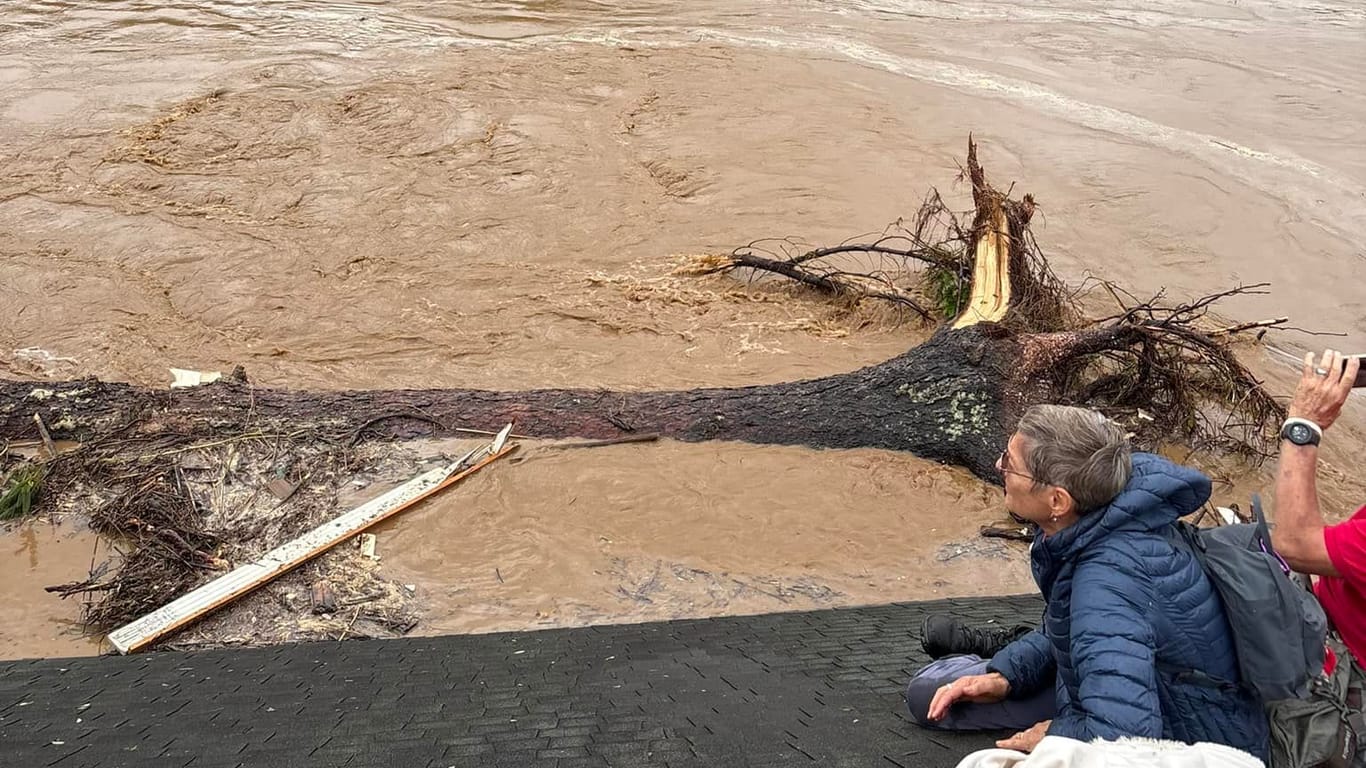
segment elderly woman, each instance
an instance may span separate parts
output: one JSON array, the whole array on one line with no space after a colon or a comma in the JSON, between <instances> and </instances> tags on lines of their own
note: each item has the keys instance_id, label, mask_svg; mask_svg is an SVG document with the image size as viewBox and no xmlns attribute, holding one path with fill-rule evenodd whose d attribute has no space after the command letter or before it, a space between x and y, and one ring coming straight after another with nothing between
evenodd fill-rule
<instances>
[{"instance_id":1,"label":"elderly woman","mask_svg":"<svg viewBox=\"0 0 1366 768\"><path fill-rule=\"evenodd\" d=\"M996 465L1003 474L1007 510L1039 526L1031 551L1032 573L1046 601L1042 627L1010 643L988 660L956 656L931 663L911 683L906 695L913 717L924 727L957 729L990 728L1025 729L998 745L1029 752L1046 734L1086 741L1132 736L1227 745L1267 759L1268 726L1260 700L1241 688L1231 635L1218 595L1193 555L1167 535L1176 519L1199 509L1210 496L1211 483L1203 474L1148 454L1132 454L1123 430L1093 410L1058 406L1035 406L1027 411Z\"/></svg>"}]
</instances>

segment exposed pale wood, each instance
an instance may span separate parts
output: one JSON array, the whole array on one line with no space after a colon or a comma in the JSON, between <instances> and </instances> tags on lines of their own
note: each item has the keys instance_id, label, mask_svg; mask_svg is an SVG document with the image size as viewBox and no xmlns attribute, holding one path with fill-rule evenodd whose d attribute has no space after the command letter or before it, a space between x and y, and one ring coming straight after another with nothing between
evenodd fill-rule
<instances>
[{"instance_id":1,"label":"exposed pale wood","mask_svg":"<svg viewBox=\"0 0 1366 768\"><path fill-rule=\"evenodd\" d=\"M1274 318L1251 322L1242 323L1210 331L1209 334L1212 337L1219 337L1257 328L1266 328L1278 326L1289 322L1289 317Z\"/></svg>"},{"instance_id":2,"label":"exposed pale wood","mask_svg":"<svg viewBox=\"0 0 1366 768\"><path fill-rule=\"evenodd\" d=\"M362 533L359 538L360 555L364 558L373 560L378 559L376 553L377 543L377 539L374 534Z\"/></svg>"},{"instance_id":3,"label":"exposed pale wood","mask_svg":"<svg viewBox=\"0 0 1366 768\"><path fill-rule=\"evenodd\" d=\"M955 321L953 328L960 329L983 321L1000 322L1009 308L1011 297L1010 268L1010 240L1008 220L1004 211L998 203L991 212L988 230L983 232L976 245L971 293L965 309Z\"/></svg>"},{"instance_id":4,"label":"exposed pale wood","mask_svg":"<svg viewBox=\"0 0 1366 768\"><path fill-rule=\"evenodd\" d=\"M657 442L661 436L654 434L642 434L640 435L628 435L616 438L555 444L542 446L546 449L563 449L586 448L610 446L631 443Z\"/></svg>"},{"instance_id":5,"label":"exposed pale wood","mask_svg":"<svg viewBox=\"0 0 1366 768\"><path fill-rule=\"evenodd\" d=\"M43 446L49 459L56 458L58 452L53 440L47 428L40 415L35 413L33 417L41 438Z\"/></svg>"},{"instance_id":6,"label":"exposed pale wood","mask_svg":"<svg viewBox=\"0 0 1366 768\"><path fill-rule=\"evenodd\" d=\"M496 436L500 432L468 428L454 427L449 431L460 434L468 434L484 436ZM527 435L509 434L507 438L514 439L532 439Z\"/></svg>"}]
</instances>

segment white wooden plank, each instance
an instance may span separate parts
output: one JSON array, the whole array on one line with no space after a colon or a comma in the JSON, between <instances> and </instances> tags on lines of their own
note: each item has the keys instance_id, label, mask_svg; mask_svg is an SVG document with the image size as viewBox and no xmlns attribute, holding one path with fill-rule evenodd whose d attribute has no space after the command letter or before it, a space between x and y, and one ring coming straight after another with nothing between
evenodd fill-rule
<instances>
[{"instance_id":1,"label":"white wooden plank","mask_svg":"<svg viewBox=\"0 0 1366 768\"><path fill-rule=\"evenodd\" d=\"M263 584L351 536L439 489L461 470L461 476L477 469L508 451L493 452L486 446L451 464L434 469L268 552L256 561L245 564L154 611L110 633L107 638L119 652L125 654L143 647L169 632ZM478 459L480 463L468 468L469 462Z\"/></svg>"},{"instance_id":2,"label":"white wooden plank","mask_svg":"<svg viewBox=\"0 0 1366 768\"><path fill-rule=\"evenodd\" d=\"M496 454L501 452L511 433L514 424L509 423L497 434L487 449L490 454Z\"/></svg>"}]
</instances>

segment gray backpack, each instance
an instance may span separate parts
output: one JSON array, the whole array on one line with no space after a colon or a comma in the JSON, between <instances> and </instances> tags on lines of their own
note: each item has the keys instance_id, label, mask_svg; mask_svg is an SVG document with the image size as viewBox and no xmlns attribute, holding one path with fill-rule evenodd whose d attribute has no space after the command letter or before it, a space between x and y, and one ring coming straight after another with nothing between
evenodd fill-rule
<instances>
[{"instance_id":1,"label":"gray backpack","mask_svg":"<svg viewBox=\"0 0 1366 768\"><path fill-rule=\"evenodd\" d=\"M1362 713L1362 673L1346 646L1335 639L1329 639L1338 660L1332 674L1320 674L1311 684L1309 693L1306 697L1272 702L1266 706L1270 729L1271 768L1358 768L1366 763L1366 755L1361 754L1366 747L1358 738L1365 726Z\"/></svg>"},{"instance_id":2,"label":"gray backpack","mask_svg":"<svg viewBox=\"0 0 1366 768\"><path fill-rule=\"evenodd\" d=\"M1254 523L1202 528L1178 521L1175 534L1190 548L1220 596L1232 634L1242 684L1266 702L1306 697L1311 682L1322 674L1328 621L1315 596L1291 579L1291 570L1274 550L1258 496L1254 495L1252 505Z\"/></svg>"}]
</instances>

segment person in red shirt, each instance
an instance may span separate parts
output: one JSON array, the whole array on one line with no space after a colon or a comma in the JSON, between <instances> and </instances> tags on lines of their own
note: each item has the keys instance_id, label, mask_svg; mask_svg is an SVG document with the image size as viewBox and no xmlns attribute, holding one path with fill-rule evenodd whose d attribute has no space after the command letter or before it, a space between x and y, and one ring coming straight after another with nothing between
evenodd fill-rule
<instances>
[{"instance_id":1,"label":"person in red shirt","mask_svg":"<svg viewBox=\"0 0 1366 768\"><path fill-rule=\"evenodd\" d=\"M1356 511L1351 519L1329 526L1323 519L1316 488L1316 471L1321 435L1336 421L1356 379L1361 360L1345 356L1334 350L1325 351L1315 365L1313 353L1306 355L1303 374L1287 412L1288 418L1283 427L1275 492L1275 527L1272 534L1274 547L1296 571L1319 576L1314 590L1329 619L1350 651L1359 660L1366 661L1366 505Z\"/></svg>"}]
</instances>

